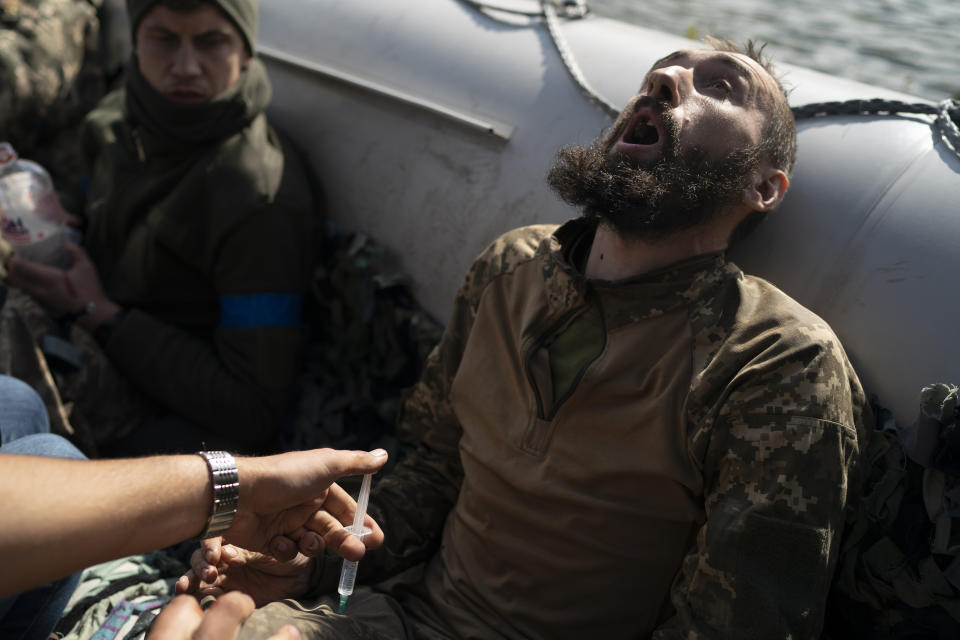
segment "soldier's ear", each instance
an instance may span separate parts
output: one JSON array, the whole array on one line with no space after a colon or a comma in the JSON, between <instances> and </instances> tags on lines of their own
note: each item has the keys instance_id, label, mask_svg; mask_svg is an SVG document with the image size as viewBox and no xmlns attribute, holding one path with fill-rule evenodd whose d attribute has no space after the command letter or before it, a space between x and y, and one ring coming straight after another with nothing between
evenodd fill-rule
<instances>
[{"instance_id":1,"label":"soldier's ear","mask_svg":"<svg viewBox=\"0 0 960 640\"><path fill-rule=\"evenodd\" d=\"M749 186L744 189L743 202L752 210L765 212L776 208L784 197L789 186L789 179L784 171L770 167L764 163L754 174Z\"/></svg>"}]
</instances>

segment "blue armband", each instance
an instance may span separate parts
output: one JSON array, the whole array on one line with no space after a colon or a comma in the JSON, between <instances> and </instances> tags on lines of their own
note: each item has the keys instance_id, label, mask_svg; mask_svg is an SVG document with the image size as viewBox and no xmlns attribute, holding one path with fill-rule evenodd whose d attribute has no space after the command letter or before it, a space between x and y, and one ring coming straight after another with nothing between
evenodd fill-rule
<instances>
[{"instance_id":1,"label":"blue armband","mask_svg":"<svg viewBox=\"0 0 960 640\"><path fill-rule=\"evenodd\" d=\"M301 327L302 296L298 294L250 294L246 295L228 295L220 297L220 327L227 329L239 329L277 327L293 327L297 328Z\"/></svg>"}]
</instances>

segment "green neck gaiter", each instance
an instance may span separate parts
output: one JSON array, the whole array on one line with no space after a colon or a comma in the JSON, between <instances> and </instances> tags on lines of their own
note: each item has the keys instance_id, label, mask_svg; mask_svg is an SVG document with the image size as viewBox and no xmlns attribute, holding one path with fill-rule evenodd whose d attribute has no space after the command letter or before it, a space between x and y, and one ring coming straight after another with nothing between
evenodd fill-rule
<instances>
[{"instance_id":1,"label":"green neck gaiter","mask_svg":"<svg viewBox=\"0 0 960 640\"><path fill-rule=\"evenodd\" d=\"M169 141L170 146L190 147L226 137L241 130L266 108L269 103L272 92L265 68L257 58L251 58L236 83L232 87L208 101L200 103L181 103L171 100L153 88L140 72L135 54L127 66L125 79L126 85L125 116L134 127L141 127L160 141Z\"/></svg>"}]
</instances>

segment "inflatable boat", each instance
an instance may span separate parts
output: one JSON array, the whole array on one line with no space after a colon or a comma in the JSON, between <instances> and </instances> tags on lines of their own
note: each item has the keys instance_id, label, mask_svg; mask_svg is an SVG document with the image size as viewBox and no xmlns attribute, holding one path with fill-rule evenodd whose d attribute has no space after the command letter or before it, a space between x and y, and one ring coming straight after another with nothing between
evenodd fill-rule
<instances>
[{"instance_id":1,"label":"inflatable boat","mask_svg":"<svg viewBox=\"0 0 960 640\"><path fill-rule=\"evenodd\" d=\"M578 214L551 194L544 177L559 145L590 142L612 123L611 112L627 102L652 62L673 50L703 46L699 43L588 14L582 0L500 0L500 9L475 0L272 0L262 3L259 52L268 65L275 91L271 115L279 127L294 134L324 185L329 217L342 227L366 232L398 255L421 303L440 320L445 320L459 282L473 258L500 233L520 225L561 221ZM827 320L839 334L867 389L904 425L916 418L920 387L933 382L960 382L960 340L955 330L960 305L954 269L960 245L960 146L948 103L938 106L911 96L781 63L793 106L836 101L879 99L880 103L854 103L851 114L799 119L799 155L793 182L784 205L732 254L743 270L769 279ZM890 113L899 102L930 113Z\"/></svg>"}]
</instances>

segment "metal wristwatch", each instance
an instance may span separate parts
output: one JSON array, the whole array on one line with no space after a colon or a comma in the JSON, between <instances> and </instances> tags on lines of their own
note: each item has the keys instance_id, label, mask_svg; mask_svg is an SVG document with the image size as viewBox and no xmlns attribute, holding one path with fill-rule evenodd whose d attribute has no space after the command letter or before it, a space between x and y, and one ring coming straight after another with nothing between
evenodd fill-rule
<instances>
[{"instance_id":1,"label":"metal wristwatch","mask_svg":"<svg viewBox=\"0 0 960 640\"><path fill-rule=\"evenodd\" d=\"M230 453L223 451L203 451L198 453L207 462L213 487L213 502L210 515L205 529L199 538L204 539L222 535L232 524L239 502L239 492L238 471L235 459Z\"/></svg>"}]
</instances>

